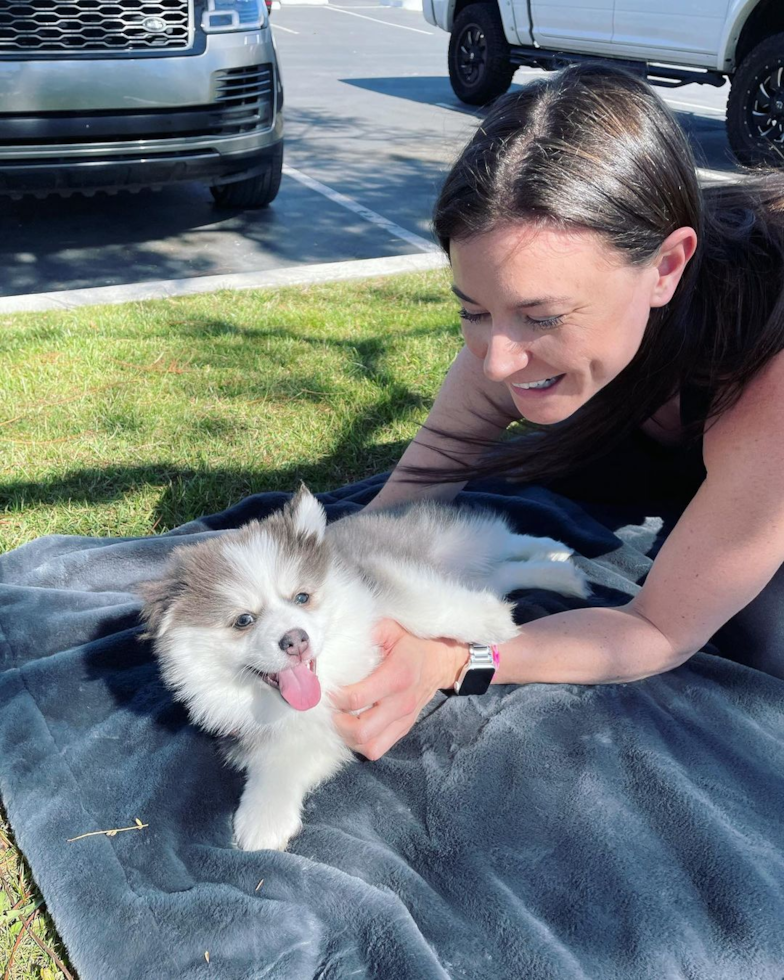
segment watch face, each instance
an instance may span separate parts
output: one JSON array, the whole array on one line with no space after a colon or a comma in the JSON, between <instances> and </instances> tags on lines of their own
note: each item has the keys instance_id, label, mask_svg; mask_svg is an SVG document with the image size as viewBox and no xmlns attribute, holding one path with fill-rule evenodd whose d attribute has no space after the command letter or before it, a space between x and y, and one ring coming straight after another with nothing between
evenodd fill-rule
<instances>
[{"instance_id":1,"label":"watch face","mask_svg":"<svg viewBox=\"0 0 784 980\"><path fill-rule=\"evenodd\" d=\"M473 667L467 671L463 679L458 692L460 696L484 694L488 689L495 673L495 667L478 667Z\"/></svg>"}]
</instances>

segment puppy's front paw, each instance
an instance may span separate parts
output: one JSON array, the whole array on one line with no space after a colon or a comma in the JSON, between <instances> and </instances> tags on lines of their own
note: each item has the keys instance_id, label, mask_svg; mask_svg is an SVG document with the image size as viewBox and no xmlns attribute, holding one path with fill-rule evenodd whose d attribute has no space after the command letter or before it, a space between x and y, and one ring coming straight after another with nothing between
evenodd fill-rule
<instances>
[{"instance_id":1,"label":"puppy's front paw","mask_svg":"<svg viewBox=\"0 0 784 980\"><path fill-rule=\"evenodd\" d=\"M248 851L263 850L285 850L289 842L302 828L299 812L283 812L272 815L268 813L254 812L247 808L240 807L235 817L234 826L234 836L236 844L240 849Z\"/></svg>"},{"instance_id":2,"label":"puppy's front paw","mask_svg":"<svg viewBox=\"0 0 784 980\"><path fill-rule=\"evenodd\" d=\"M509 542L508 552L504 557L504 561L528 561L540 559L544 559L560 561L566 560L572 555L572 549L561 542L549 537L538 537L526 535L513 535Z\"/></svg>"},{"instance_id":3,"label":"puppy's front paw","mask_svg":"<svg viewBox=\"0 0 784 980\"><path fill-rule=\"evenodd\" d=\"M474 610L475 616L472 635L478 635L483 637L483 642L494 643L501 643L513 638L519 632L513 618L513 607L511 603L506 602L487 592L478 594L478 601Z\"/></svg>"}]
</instances>

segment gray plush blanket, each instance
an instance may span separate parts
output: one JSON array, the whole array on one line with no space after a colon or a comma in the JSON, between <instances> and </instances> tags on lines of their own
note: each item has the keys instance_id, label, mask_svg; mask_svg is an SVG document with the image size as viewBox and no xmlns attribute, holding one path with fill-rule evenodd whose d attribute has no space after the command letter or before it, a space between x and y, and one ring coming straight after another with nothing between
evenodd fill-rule
<instances>
[{"instance_id":1,"label":"gray plush blanket","mask_svg":"<svg viewBox=\"0 0 784 980\"><path fill-rule=\"evenodd\" d=\"M628 685L495 687L483 698L436 698L411 733L381 760L351 765L307 800L304 830L287 853L243 853L231 847L231 821L242 778L222 765L214 740L193 729L163 687L148 646L140 641L134 585L157 572L172 546L264 515L284 502L282 494L264 494L168 534L143 539L44 538L0 557L0 791L14 830L82 980L165 980L169 978L377 980L782 980L784 976L784 683L706 652L669 674ZM522 532L560 537L576 549L595 586L591 603L619 604L637 589L667 528L656 514L587 509L535 487L520 491L484 484L462 496L507 512ZM332 519L359 508L378 488L380 477L321 497ZM520 621L563 609L567 600L540 591L519 595ZM134 827L143 828L68 840L93 831Z\"/></svg>"}]
</instances>

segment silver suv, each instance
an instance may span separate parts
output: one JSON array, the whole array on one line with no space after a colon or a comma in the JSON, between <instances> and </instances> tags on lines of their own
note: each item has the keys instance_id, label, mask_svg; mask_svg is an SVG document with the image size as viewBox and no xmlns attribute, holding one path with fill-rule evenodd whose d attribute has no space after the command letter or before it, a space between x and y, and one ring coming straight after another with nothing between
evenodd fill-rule
<instances>
[{"instance_id":1,"label":"silver suv","mask_svg":"<svg viewBox=\"0 0 784 980\"><path fill-rule=\"evenodd\" d=\"M275 198L280 184L283 151L282 86L265 0L0 0L0 193L14 197L154 186L193 180L207 182L218 205L239 208L263 208Z\"/></svg>"}]
</instances>

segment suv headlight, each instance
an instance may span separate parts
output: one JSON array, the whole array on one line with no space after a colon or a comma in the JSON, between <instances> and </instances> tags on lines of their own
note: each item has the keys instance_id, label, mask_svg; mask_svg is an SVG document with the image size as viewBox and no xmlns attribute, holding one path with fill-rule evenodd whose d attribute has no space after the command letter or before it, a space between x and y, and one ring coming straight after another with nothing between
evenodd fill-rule
<instances>
[{"instance_id":1,"label":"suv headlight","mask_svg":"<svg viewBox=\"0 0 784 980\"><path fill-rule=\"evenodd\" d=\"M264 0L207 0L206 8L202 18L202 27L205 32L209 33L258 29L266 25L266 6Z\"/></svg>"}]
</instances>

